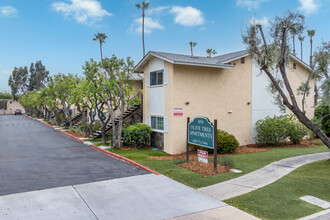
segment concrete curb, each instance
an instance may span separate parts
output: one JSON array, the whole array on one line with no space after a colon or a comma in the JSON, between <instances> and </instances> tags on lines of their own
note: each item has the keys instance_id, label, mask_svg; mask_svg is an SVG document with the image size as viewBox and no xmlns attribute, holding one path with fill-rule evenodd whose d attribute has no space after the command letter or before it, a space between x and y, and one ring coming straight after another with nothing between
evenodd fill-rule
<instances>
[{"instance_id":1,"label":"concrete curb","mask_svg":"<svg viewBox=\"0 0 330 220\"><path fill-rule=\"evenodd\" d=\"M130 164L134 166L138 167L154 174L159 175L161 174L157 172L136 162L120 155L108 151L98 147L99 146L91 145L87 145L89 146L100 152L116 159ZM42 121L36 119L30 116L24 115L25 116L29 118L39 122L67 136L81 143L84 143L84 141L66 132L54 128L53 126L46 123Z\"/></svg>"}]
</instances>

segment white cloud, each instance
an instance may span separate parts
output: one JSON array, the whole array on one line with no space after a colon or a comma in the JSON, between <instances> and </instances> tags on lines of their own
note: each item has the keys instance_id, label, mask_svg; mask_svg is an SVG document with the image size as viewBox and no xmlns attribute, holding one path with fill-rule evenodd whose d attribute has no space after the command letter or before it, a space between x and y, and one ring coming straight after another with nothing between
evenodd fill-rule
<instances>
[{"instance_id":1,"label":"white cloud","mask_svg":"<svg viewBox=\"0 0 330 220\"><path fill-rule=\"evenodd\" d=\"M146 10L146 14L149 15L159 15L164 11L170 8L167 6L158 6L160 7L153 8Z\"/></svg>"},{"instance_id":2,"label":"white cloud","mask_svg":"<svg viewBox=\"0 0 330 220\"><path fill-rule=\"evenodd\" d=\"M58 2L56 2L52 4L52 8L56 11L58 12L62 12L65 16L71 16L79 23L88 24L92 24L96 22L101 20L104 16L112 16L112 14L103 9L100 2L96 0L68 0L72 3Z\"/></svg>"},{"instance_id":3,"label":"white cloud","mask_svg":"<svg viewBox=\"0 0 330 220\"><path fill-rule=\"evenodd\" d=\"M174 20L175 23L185 26L196 26L204 24L205 20L203 16L203 13L199 10L190 6L186 7L177 6L173 6L170 11L170 13L172 13L175 15Z\"/></svg>"},{"instance_id":4,"label":"white cloud","mask_svg":"<svg viewBox=\"0 0 330 220\"><path fill-rule=\"evenodd\" d=\"M303 13L307 15L308 14L317 13L318 10L320 5L319 5L317 0L299 0L300 4L301 4L299 8L299 10L303 12Z\"/></svg>"},{"instance_id":5,"label":"white cloud","mask_svg":"<svg viewBox=\"0 0 330 220\"><path fill-rule=\"evenodd\" d=\"M249 24L259 24L263 26L268 26L270 24L270 20L266 17L260 18L262 19L258 19L254 17L252 18L251 18L249 22L251 23Z\"/></svg>"},{"instance_id":6,"label":"white cloud","mask_svg":"<svg viewBox=\"0 0 330 220\"><path fill-rule=\"evenodd\" d=\"M9 6L3 6L1 7L0 8L0 14L7 17L12 17L16 16L18 12L17 9L13 8L15 7Z\"/></svg>"},{"instance_id":7,"label":"white cloud","mask_svg":"<svg viewBox=\"0 0 330 220\"><path fill-rule=\"evenodd\" d=\"M0 72L1 74L10 75L11 74L13 70L12 69L0 66Z\"/></svg>"},{"instance_id":8,"label":"white cloud","mask_svg":"<svg viewBox=\"0 0 330 220\"><path fill-rule=\"evenodd\" d=\"M261 3L268 1L269 0L236 0L236 5L242 7L246 7L249 9L247 10L258 9Z\"/></svg>"},{"instance_id":9,"label":"white cloud","mask_svg":"<svg viewBox=\"0 0 330 220\"><path fill-rule=\"evenodd\" d=\"M144 31L146 34L150 33L155 29L164 30L164 26L161 25L158 20L153 19L149 17L145 17L144 20ZM142 18L136 18L135 20L134 18L134 23L132 24L131 29L134 29L136 32L141 33L142 31Z\"/></svg>"}]
</instances>

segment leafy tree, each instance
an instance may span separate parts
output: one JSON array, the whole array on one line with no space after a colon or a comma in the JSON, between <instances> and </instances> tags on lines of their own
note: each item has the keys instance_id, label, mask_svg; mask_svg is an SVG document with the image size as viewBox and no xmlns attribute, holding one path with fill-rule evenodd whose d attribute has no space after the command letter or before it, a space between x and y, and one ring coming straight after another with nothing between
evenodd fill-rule
<instances>
[{"instance_id":1,"label":"leafy tree","mask_svg":"<svg viewBox=\"0 0 330 220\"><path fill-rule=\"evenodd\" d=\"M106 37L107 39L107 35L103 33L98 33L93 35L95 36L93 39L93 41L98 41L100 45L101 60L103 59L102 48L102 46L105 42Z\"/></svg>"},{"instance_id":2,"label":"leafy tree","mask_svg":"<svg viewBox=\"0 0 330 220\"><path fill-rule=\"evenodd\" d=\"M60 73L54 76L54 87L56 96L58 100L60 100L61 106L62 104L62 109L66 118L70 123L70 128L72 128L72 113L71 108L70 99L72 95L72 89L76 86L78 79L77 75L70 74L70 73L66 75Z\"/></svg>"},{"instance_id":3,"label":"leafy tree","mask_svg":"<svg viewBox=\"0 0 330 220\"><path fill-rule=\"evenodd\" d=\"M142 35L143 51L143 58L145 55L145 49L144 34L144 24L145 12L144 14L145 10L149 9L148 8L150 3L148 3L144 1L143 0L142 4L136 4L136 7L139 11L141 8L142 12Z\"/></svg>"},{"instance_id":4,"label":"leafy tree","mask_svg":"<svg viewBox=\"0 0 330 220\"><path fill-rule=\"evenodd\" d=\"M243 41L247 46L251 54L256 61L261 71L267 75L271 82L272 86L276 92L279 103L283 103L291 112L297 116L298 120L317 135L318 135L324 144L330 149L330 140L322 131L319 127L313 124L311 120L307 118L304 111L299 108L296 98L291 85L288 79L286 68L289 61L289 52L287 35L290 29L294 29L297 34L301 34L304 28L304 16L289 11L284 17L276 17L274 23L273 21L269 36L272 42L268 45L261 25L250 24L247 28L246 32L243 36ZM276 71L278 71L281 77L277 77Z\"/></svg>"},{"instance_id":5,"label":"leafy tree","mask_svg":"<svg viewBox=\"0 0 330 220\"><path fill-rule=\"evenodd\" d=\"M46 86L47 83L49 79L49 72L44 65L43 66L41 59L34 64L32 61L29 71L30 71L30 76L29 74L27 89L28 91L32 91L34 90L39 91Z\"/></svg>"},{"instance_id":6,"label":"leafy tree","mask_svg":"<svg viewBox=\"0 0 330 220\"><path fill-rule=\"evenodd\" d=\"M103 60L102 67L108 75L107 79L110 79L109 84L111 84L112 92L110 96L115 103L114 106L118 108L119 112L119 120L117 128L117 140L115 140L116 135L115 134L115 126L113 126L112 133L112 142L116 144L112 146L121 147L121 141L123 120L123 116L129 100L129 98L133 92L132 83L133 85L132 77L132 73L134 69L134 62L129 57L125 60L123 59L119 59L115 56L112 56L112 58ZM111 103L110 104L110 114L114 123L115 117L115 113Z\"/></svg>"},{"instance_id":7,"label":"leafy tree","mask_svg":"<svg viewBox=\"0 0 330 220\"><path fill-rule=\"evenodd\" d=\"M189 43L191 51L191 56L193 56L193 47L194 47L198 44L195 42L190 41Z\"/></svg>"},{"instance_id":8,"label":"leafy tree","mask_svg":"<svg viewBox=\"0 0 330 220\"><path fill-rule=\"evenodd\" d=\"M210 48L206 50L206 54L207 53L209 58L211 58L211 56L216 54L217 53L214 49Z\"/></svg>"},{"instance_id":9,"label":"leafy tree","mask_svg":"<svg viewBox=\"0 0 330 220\"><path fill-rule=\"evenodd\" d=\"M19 68L15 67L12 73L9 78L8 83L8 84L11 88L11 92L15 100L18 100L19 96L24 94L25 93L27 89L26 85L28 77L28 70L26 66L24 68L22 67Z\"/></svg>"},{"instance_id":10,"label":"leafy tree","mask_svg":"<svg viewBox=\"0 0 330 220\"><path fill-rule=\"evenodd\" d=\"M13 99L13 95L5 91L6 92L0 92L0 99Z\"/></svg>"}]
</instances>

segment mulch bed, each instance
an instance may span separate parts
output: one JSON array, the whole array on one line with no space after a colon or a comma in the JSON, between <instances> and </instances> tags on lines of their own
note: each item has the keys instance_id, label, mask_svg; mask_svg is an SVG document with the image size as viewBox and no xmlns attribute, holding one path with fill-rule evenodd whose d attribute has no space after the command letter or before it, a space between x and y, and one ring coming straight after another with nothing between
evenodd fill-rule
<instances>
[{"instance_id":1,"label":"mulch bed","mask_svg":"<svg viewBox=\"0 0 330 220\"><path fill-rule=\"evenodd\" d=\"M218 154L218 157L233 155L251 153L261 152L269 150L273 148L280 148L284 147L293 148L317 147L317 145L312 144L321 140L319 139L315 139L311 141L307 140L303 140L300 144L295 145L288 143L286 145L276 146L261 146L254 144L247 145L243 146L239 146L233 153L229 154ZM148 156L149 159L160 160L181 160L186 158L186 153L182 153L182 154L173 155L169 156ZM193 151L192 150L189 154L189 158L194 160L198 160L197 152Z\"/></svg>"},{"instance_id":2,"label":"mulch bed","mask_svg":"<svg viewBox=\"0 0 330 220\"><path fill-rule=\"evenodd\" d=\"M189 170L202 174L205 177L211 176L216 174L228 172L230 171L230 168L225 166L221 164L217 164L217 171L215 174L214 170L214 166L213 162L207 164L196 161L189 161L178 165Z\"/></svg>"}]
</instances>

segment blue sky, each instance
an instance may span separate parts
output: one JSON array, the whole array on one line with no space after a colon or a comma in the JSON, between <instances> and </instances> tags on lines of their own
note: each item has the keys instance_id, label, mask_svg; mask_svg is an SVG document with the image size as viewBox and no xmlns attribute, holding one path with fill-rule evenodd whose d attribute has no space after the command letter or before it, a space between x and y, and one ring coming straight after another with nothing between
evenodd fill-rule
<instances>
[{"instance_id":1,"label":"blue sky","mask_svg":"<svg viewBox=\"0 0 330 220\"><path fill-rule=\"evenodd\" d=\"M51 74L64 73L71 73L82 74L82 64L91 58L100 60L99 44L92 41L93 35L99 32L105 33L108 37L103 47L103 55L109 57L114 54L121 58L129 56L137 63L142 58L142 44L140 26L141 12L136 9L135 4L141 2L136 0L0 0L0 91L10 91L8 84L8 78L14 67L30 66L31 62L41 60ZM246 49L241 40L241 33L252 18L266 26L274 17L283 15L286 10L299 11L306 16L306 23L307 29L316 29L316 34L314 38L314 46L319 45L322 41L329 41L330 31L330 0L202 0L150 0L150 5L146 15L146 32L145 37L146 51L151 50L186 54L190 53L189 41L194 41L198 43L194 50L194 55L206 56L206 48L213 48L220 54ZM304 60L308 62L309 48L309 41L306 36L304 43ZM300 43L296 38L296 49L300 52Z\"/></svg>"}]
</instances>

